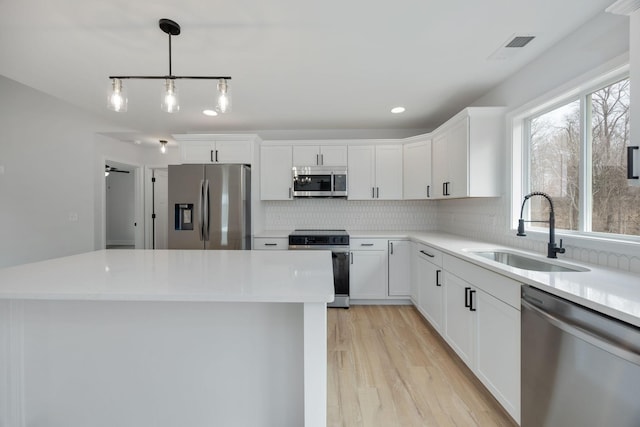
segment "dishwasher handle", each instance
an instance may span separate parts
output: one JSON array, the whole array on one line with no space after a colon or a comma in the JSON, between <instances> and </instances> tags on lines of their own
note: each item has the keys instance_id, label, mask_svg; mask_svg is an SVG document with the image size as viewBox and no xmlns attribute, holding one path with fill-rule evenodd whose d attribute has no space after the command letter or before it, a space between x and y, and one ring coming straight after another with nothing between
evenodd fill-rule
<instances>
[{"instance_id":1,"label":"dishwasher handle","mask_svg":"<svg viewBox=\"0 0 640 427\"><path fill-rule=\"evenodd\" d=\"M640 364L640 354L627 349L608 339L607 338L561 319L534 305L522 298L521 302L523 309L528 309L554 326L567 333L584 341L601 349L624 359L639 366Z\"/></svg>"}]
</instances>

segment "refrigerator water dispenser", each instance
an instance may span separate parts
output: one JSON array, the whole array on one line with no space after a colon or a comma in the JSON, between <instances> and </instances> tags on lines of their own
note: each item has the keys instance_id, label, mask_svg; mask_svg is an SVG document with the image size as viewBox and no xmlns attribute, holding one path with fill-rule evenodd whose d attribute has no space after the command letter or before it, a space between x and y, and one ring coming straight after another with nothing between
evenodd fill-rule
<instances>
[{"instance_id":1,"label":"refrigerator water dispenser","mask_svg":"<svg viewBox=\"0 0 640 427\"><path fill-rule=\"evenodd\" d=\"M175 204L175 230L193 230L193 204Z\"/></svg>"}]
</instances>

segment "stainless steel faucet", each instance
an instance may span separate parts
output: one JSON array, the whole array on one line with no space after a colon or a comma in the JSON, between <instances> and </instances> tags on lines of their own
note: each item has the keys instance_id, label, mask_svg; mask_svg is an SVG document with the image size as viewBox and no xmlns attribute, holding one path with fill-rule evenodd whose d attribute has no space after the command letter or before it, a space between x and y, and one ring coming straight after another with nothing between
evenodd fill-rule
<instances>
[{"instance_id":1,"label":"stainless steel faucet","mask_svg":"<svg viewBox=\"0 0 640 427\"><path fill-rule=\"evenodd\" d=\"M555 216L553 202L548 194L541 192L532 192L524 197L521 208L521 212L518 227L517 236L526 236L524 225L525 222L540 222L549 224L549 239L547 257L550 258L557 258L557 253L565 253L565 248L562 247L562 239L560 239L560 246L556 245L555 240ZM531 196L540 196L545 198L548 202L550 207L549 221L535 220L524 221L523 217L524 205Z\"/></svg>"}]
</instances>

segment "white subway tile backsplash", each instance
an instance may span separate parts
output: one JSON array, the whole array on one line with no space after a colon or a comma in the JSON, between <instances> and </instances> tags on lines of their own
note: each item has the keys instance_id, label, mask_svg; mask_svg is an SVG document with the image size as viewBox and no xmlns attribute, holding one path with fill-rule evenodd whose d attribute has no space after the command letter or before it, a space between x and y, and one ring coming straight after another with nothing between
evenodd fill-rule
<instances>
[{"instance_id":1,"label":"white subway tile backsplash","mask_svg":"<svg viewBox=\"0 0 640 427\"><path fill-rule=\"evenodd\" d=\"M501 197L434 201L353 201L342 199L299 199L291 201L263 201L265 229L289 231L298 228L343 228L349 230L392 231L440 231L467 237L471 239L524 249L546 255L547 247L546 242L532 238L517 237L510 227L508 215L509 209ZM640 244L621 245L619 250L603 250L595 246L583 247L579 242L574 244L565 243L566 251L560 258L571 259L636 273L640 273Z\"/></svg>"},{"instance_id":2,"label":"white subway tile backsplash","mask_svg":"<svg viewBox=\"0 0 640 427\"><path fill-rule=\"evenodd\" d=\"M437 224L437 210L436 203L429 201L353 201L342 199L298 199L290 201L263 201L263 206L265 218L265 229L272 230L292 230L296 228L318 228L322 229L343 228L348 230L395 231L429 231L436 230Z\"/></svg>"},{"instance_id":3,"label":"white subway tile backsplash","mask_svg":"<svg viewBox=\"0 0 640 427\"><path fill-rule=\"evenodd\" d=\"M547 247L546 242L533 239L516 237L509 224L508 213L509 209L502 198L439 200L437 211L437 230L497 244L516 247L546 255ZM640 244L619 245L620 250L611 251L592 247L583 247L579 244L569 245L565 242L566 252L561 258L571 259L636 273L640 273Z\"/></svg>"}]
</instances>

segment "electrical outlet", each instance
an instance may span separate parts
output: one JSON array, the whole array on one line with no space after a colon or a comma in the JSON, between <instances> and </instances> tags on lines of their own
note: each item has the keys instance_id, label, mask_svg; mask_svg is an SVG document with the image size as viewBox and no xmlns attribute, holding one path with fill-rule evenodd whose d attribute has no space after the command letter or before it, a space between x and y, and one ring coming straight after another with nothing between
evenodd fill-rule
<instances>
[{"instance_id":1,"label":"electrical outlet","mask_svg":"<svg viewBox=\"0 0 640 427\"><path fill-rule=\"evenodd\" d=\"M77 222L78 220L78 213L76 212L69 212L68 219L71 222Z\"/></svg>"}]
</instances>

